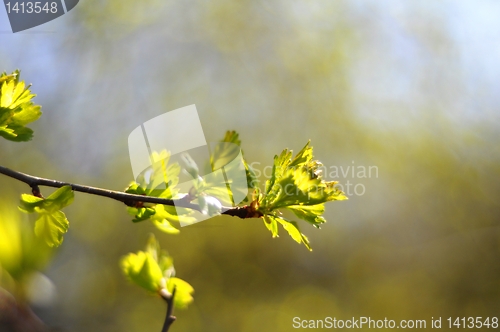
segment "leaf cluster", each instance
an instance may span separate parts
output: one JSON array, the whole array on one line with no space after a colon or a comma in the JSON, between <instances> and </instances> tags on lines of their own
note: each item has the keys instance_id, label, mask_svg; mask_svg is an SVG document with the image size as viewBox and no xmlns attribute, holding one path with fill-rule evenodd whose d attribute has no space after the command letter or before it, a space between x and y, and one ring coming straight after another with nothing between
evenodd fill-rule
<instances>
[{"instance_id":1,"label":"leaf cluster","mask_svg":"<svg viewBox=\"0 0 500 332\"><path fill-rule=\"evenodd\" d=\"M275 156L271 177L266 182L264 192L258 194L255 205L257 209L263 216L265 226L269 229L274 237L278 237L278 223L282 226L296 242L303 243L308 249L312 251L308 238L300 232L298 224L294 221L289 220L282 215L284 211L292 212L296 217L305 221L318 228L326 221L322 215L325 210L325 203L329 201L348 199L343 192L334 186L338 183L334 181L325 181L322 177L322 163L313 159L313 149L309 142L292 159L293 151L285 149L279 156Z\"/></svg>"},{"instance_id":2,"label":"leaf cluster","mask_svg":"<svg viewBox=\"0 0 500 332\"><path fill-rule=\"evenodd\" d=\"M304 244L308 249L312 250L308 239L300 230L298 223L285 217L285 212L318 228L327 221L323 217L326 202L347 199L343 192L335 187L337 181L325 181L322 177L322 163L313 158L313 149L309 142L294 156L292 150L284 149L280 155L275 155L271 177L266 181L264 191L260 190L258 181L254 171L243 158L246 175L246 184L235 186L253 190L253 200L249 206L256 212L253 216L261 216L265 225L274 237L278 237L278 224L280 224L296 242ZM143 195L168 198L188 198L190 202L196 200L202 212L211 216L219 214L221 208L219 200L214 197L224 197L224 193L231 193L227 184L211 180L209 176L200 177L197 164L187 155L183 156L187 172L193 177L193 188L186 194L181 194L175 189L181 169L177 163L169 164L169 155L165 151L159 154L153 152L152 159L156 162L148 173L140 176L138 182L134 182L127 188L126 192ZM134 217L134 222L150 219L156 227L165 232L175 234L180 231L171 223L182 221L189 222L193 220L188 209L157 204L151 204L127 209ZM236 131L228 131L220 142L214 147L210 157L210 168L214 170L224 167L227 173L231 174L230 163L240 152L241 141ZM183 211L184 215L179 215L179 211Z\"/></svg>"},{"instance_id":3,"label":"leaf cluster","mask_svg":"<svg viewBox=\"0 0 500 332\"><path fill-rule=\"evenodd\" d=\"M26 87L24 81L19 81L20 71L18 69L8 76L5 72L0 75L0 136L12 141L28 141L32 139L33 135L33 131L29 128L25 126L41 117L41 106L35 104L30 100L36 96L29 91L30 86Z\"/></svg>"},{"instance_id":4,"label":"leaf cluster","mask_svg":"<svg viewBox=\"0 0 500 332\"><path fill-rule=\"evenodd\" d=\"M210 216L219 215L222 211L222 204L233 205L233 193L227 185L233 184L232 188L246 191L242 195L247 196L248 189L257 183L255 175L246 161L243 159L246 177L243 183L234 184L235 179L229 179L227 183L224 176L212 176L214 171L223 168L227 175L235 171L233 167L239 167L240 163L230 163L241 153L239 135L234 131L228 131L222 140L213 147L209 162L205 165L208 175L201 177L199 167L193 159L186 152L181 156L184 166L184 171L192 177L192 187L188 193L180 193L176 186L179 181L179 176L182 169L178 163L170 163L170 156L167 151L153 152L151 156L152 167L141 174L136 181L131 183L125 192L134 194L171 199L183 199L189 202L196 202L201 213ZM179 223L191 223L197 220L193 216L193 211L182 207L157 204L142 204L138 206L128 207L128 213L134 216L133 222L149 220L161 231L172 234L178 234L180 230L173 225Z\"/></svg>"},{"instance_id":5,"label":"leaf cluster","mask_svg":"<svg viewBox=\"0 0 500 332\"><path fill-rule=\"evenodd\" d=\"M178 183L181 169L178 163L169 164L170 156L165 150L161 152L153 152L151 156L153 163L151 169L144 172L138 177L137 182L132 182L125 191L126 193L170 199L178 199L182 197L176 187ZM139 206L127 208L128 213L134 216L133 222L141 222L149 219L158 229L166 233L175 234L179 233L179 230L173 226L172 222L189 222L193 221L191 215L192 211L178 207L158 204L142 204Z\"/></svg>"}]
</instances>

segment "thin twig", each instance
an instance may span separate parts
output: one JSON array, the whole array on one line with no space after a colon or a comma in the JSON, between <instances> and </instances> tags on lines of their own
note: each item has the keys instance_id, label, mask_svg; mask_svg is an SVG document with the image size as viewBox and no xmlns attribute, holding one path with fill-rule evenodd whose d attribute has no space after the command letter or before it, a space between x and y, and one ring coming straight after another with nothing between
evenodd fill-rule
<instances>
[{"instance_id":1,"label":"thin twig","mask_svg":"<svg viewBox=\"0 0 500 332\"><path fill-rule=\"evenodd\" d=\"M43 178L30 175L21 172L15 171L0 165L0 173L17 180L25 183L31 187L34 195L41 197L39 186L44 186L56 188L60 188L67 185L72 187L74 191L80 192L88 194L106 197L122 202L129 206L136 206L139 202L148 203L153 203L171 206L181 207L201 211L199 205L195 204L184 198L178 199L168 199L156 197L132 194L123 192L88 186L84 185L68 183L56 180ZM256 217L255 212L251 213L249 205L240 207L223 207L223 214L234 216L243 219Z\"/></svg>"},{"instance_id":2,"label":"thin twig","mask_svg":"<svg viewBox=\"0 0 500 332\"><path fill-rule=\"evenodd\" d=\"M162 298L166 301L167 305L167 311L164 323L162 330L162 332L167 332L169 329L171 325L176 319L176 317L172 315L173 313L174 302L174 298L176 293L176 287L175 284L171 295L169 296L163 296Z\"/></svg>"}]
</instances>

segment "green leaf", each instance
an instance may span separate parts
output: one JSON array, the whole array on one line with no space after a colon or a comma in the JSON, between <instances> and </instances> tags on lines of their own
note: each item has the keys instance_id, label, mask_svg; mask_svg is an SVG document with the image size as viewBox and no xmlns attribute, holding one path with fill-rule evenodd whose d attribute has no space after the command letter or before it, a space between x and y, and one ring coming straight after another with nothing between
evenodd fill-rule
<instances>
[{"instance_id":1,"label":"green leaf","mask_svg":"<svg viewBox=\"0 0 500 332\"><path fill-rule=\"evenodd\" d=\"M54 206L58 207L57 208L57 209L61 209L69 205L73 202L74 198L74 193L71 186L67 185L58 189L50 195L47 197L46 201L53 201Z\"/></svg>"},{"instance_id":2,"label":"green leaf","mask_svg":"<svg viewBox=\"0 0 500 332\"><path fill-rule=\"evenodd\" d=\"M36 95L32 93L23 81L19 81L19 71L15 71L12 75L8 75L4 73L0 75L0 136L12 141L29 141L33 136L33 131L25 126L30 123L36 121L42 114L40 105L34 105L31 101Z\"/></svg>"},{"instance_id":3,"label":"green leaf","mask_svg":"<svg viewBox=\"0 0 500 332\"><path fill-rule=\"evenodd\" d=\"M151 254L154 260L158 262L158 258L161 252L160 246L154 235L155 234L150 234L146 246L146 252Z\"/></svg>"},{"instance_id":4,"label":"green leaf","mask_svg":"<svg viewBox=\"0 0 500 332\"><path fill-rule=\"evenodd\" d=\"M288 210L292 212L298 217L318 228L320 224L327 222L322 215L325 209L325 203L329 201L347 199L343 192L336 187L337 181L325 181L322 177L322 163L313 159L313 151L309 141L292 159L293 153L285 148L280 155L275 156L271 176L266 182L264 194L258 193L254 203L259 213L264 216L264 222L266 226L272 233L273 237L277 236L277 228L276 223L280 223L294 240L300 243L304 243L307 248L311 250L307 237L301 233L296 222L289 221L281 217L282 210Z\"/></svg>"},{"instance_id":5,"label":"green leaf","mask_svg":"<svg viewBox=\"0 0 500 332\"><path fill-rule=\"evenodd\" d=\"M161 281L163 277L162 272L158 264L155 260L150 252L139 251L137 254L131 253L123 258L121 262L122 270L128 279L139 286L151 292L158 292L161 288Z\"/></svg>"},{"instance_id":6,"label":"green leaf","mask_svg":"<svg viewBox=\"0 0 500 332\"><path fill-rule=\"evenodd\" d=\"M31 140L33 136L33 132L30 128L19 126L20 125L11 124L9 127L3 130L0 130L0 136L1 136L9 140L17 142L22 142Z\"/></svg>"},{"instance_id":7,"label":"green leaf","mask_svg":"<svg viewBox=\"0 0 500 332\"><path fill-rule=\"evenodd\" d=\"M135 223L150 219L156 212L154 208L147 207L137 208L131 207L127 207L127 212L131 215L135 217L132 221Z\"/></svg>"},{"instance_id":8,"label":"green leaf","mask_svg":"<svg viewBox=\"0 0 500 332\"><path fill-rule=\"evenodd\" d=\"M271 216L264 216L263 220L266 227L271 231L273 238L278 237L278 224L275 217Z\"/></svg>"},{"instance_id":9,"label":"green leaf","mask_svg":"<svg viewBox=\"0 0 500 332\"><path fill-rule=\"evenodd\" d=\"M164 150L159 153L154 151L151 156L152 166L139 175L136 182L132 182L125 191L128 193L169 199L176 198L178 191L175 187L178 182L181 169L177 163L169 164L170 154Z\"/></svg>"},{"instance_id":10,"label":"green leaf","mask_svg":"<svg viewBox=\"0 0 500 332\"><path fill-rule=\"evenodd\" d=\"M310 206L307 205L289 206L288 205L287 209L293 212L297 217L306 221L310 223L319 228L319 225L327 221L322 217L323 212L324 214L325 207L324 203Z\"/></svg>"},{"instance_id":11,"label":"green leaf","mask_svg":"<svg viewBox=\"0 0 500 332\"><path fill-rule=\"evenodd\" d=\"M38 213L39 216L35 223L35 233L38 237L43 238L46 243L51 247L58 247L63 241L63 235L68 231L69 223L64 213L60 210L73 202L74 198L74 193L71 186L63 186L55 191L45 199L32 195L22 194L19 209L26 213Z\"/></svg>"},{"instance_id":12,"label":"green leaf","mask_svg":"<svg viewBox=\"0 0 500 332\"><path fill-rule=\"evenodd\" d=\"M44 199L33 195L26 194L22 194L19 209L24 212L27 213L34 213L35 211L35 207L40 206L42 203Z\"/></svg>"},{"instance_id":13,"label":"green leaf","mask_svg":"<svg viewBox=\"0 0 500 332\"><path fill-rule=\"evenodd\" d=\"M35 230L34 228L35 235L43 239L49 247L57 247L62 244L63 240L63 235L67 232L69 227L69 223L65 215L62 211L54 211L49 213L44 212L40 212L39 218L35 221Z\"/></svg>"},{"instance_id":14,"label":"green leaf","mask_svg":"<svg viewBox=\"0 0 500 332\"><path fill-rule=\"evenodd\" d=\"M235 131L227 131L224 137L221 141L221 142L232 143L238 145L236 146L241 146L241 141L239 138L239 134Z\"/></svg>"},{"instance_id":15,"label":"green leaf","mask_svg":"<svg viewBox=\"0 0 500 332\"><path fill-rule=\"evenodd\" d=\"M162 295L165 291L171 294L175 285L176 293L174 300L174 305L179 308L185 308L193 299L191 295L194 291L193 287L183 280L174 277L175 271L172 258L161 249L153 234L148 238L148 242L145 251L140 251L136 253L132 253L122 258L120 264L123 272L130 281L147 290Z\"/></svg>"},{"instance_id":16,"label":"green leaf","mask_svg":"<svg viewBox=\"0 0 500 332\"><path fill-rule=\"evenodd\" d=\"M151 216L151 220L156 227L162 231L171 234L178 234L180 231L171 224L171 221L179 221L179 218L176 213L175 207L171 206L159 205L154 206L155 214Z\"/></svg>"},{"instance_id":17,"label":"green leaf","mask_svg":"<svg viewBox=\"0 0 500 332\"><path fill-rule=\"evenodd\" d=\"M321 176L321 169L322 165L319 161L313 160L312 147L307 143L305 147L292 159L292 152L285 149L279 156L275 156L273 170L271 177L266 183L265 195L262 196L259 202L260 211L265 213L280 208L287 207L293 205L315 205L324 203L328 201L348 199L343 192L335 187L336 181L327 182L323 180Z\"/></svg>"},{"instance_id":18,"label":"green leaf","mask_svg":"<svg viewBox=\"0 0 500 332\"><path fill-rule=\"evenodd\" d=\"M14 74L7 75L6 73L2 73L0 76L0 83L2 83L9 80L13 79L15 80L18 74L17 73L17 72L12 73Z\"/></svg>"},{"instance_id":19,"label":"green leaf","mask_svg":"<svg viewBox=\"0 0 500 332\"><path fill-rule=\"evenodd\" d=\"M244 157L244 152L240 149L241 145L241 141L239 138L239 134L235 131L227 131L224 137L220 142L222 144L217 144L214 149L213 153L211 155L211 159L212 171L220 168L227 164L237 156L240 151L241 151L243 158L243 162L245 169L247 180L247 188L252 189L258 188L258 180L255 172L247 162Z\"/></svg>"},{"instance_id":20,"label":"green leaf","mask_svg":"<svg viewBox=\"0 0 500 332\"><path fill-rule=\"evenodd\" d=\"M164 252L162 251L161 255L160 255L158 263L160 268L162 271L164 278L167 279L174 275L175 275L175 270L173 264L173 259Z\"/></svg>"},{"instance_id":21,"label":"green leaf","mask_svg":"<svg viewBox=\"0 0 500 332\"><path fill-rule=\"evenodd\" d=\"M311 146L310 148L310 141L308 141L308 143L304 146L302 150L298 152L291 162L290 161L289 167L302 166L308 163L313 157L313 150Z\"/></svg>"},{"instance_id":22,"label":"green leaf","mask_svg":"<svg viewBox=\"0 0 500 332\"><path fill-rule=\"evenodd\" d=\"M254 189L254 190L259 188L259 181L256 174L255 170L244 160L245 169L246 173L248 188L250 189Z\"/></svg>"},{"instance_id":23,"label":"green leaf","mask_svg":"<svg viewBox=\"0 0 500 332\"><path fill-rule=\"evenodd\" d=\"M125 191L127 193L139 195L146 195L146 193L145 189L135 182L131 182Z\"/></svg>"},{"instance_id":24,"label":"green leaf","mask_svg":"<svg viewBox=\"0 0 500 332\"><path fill-rule=\"evenodd\" d=\"M214 146L210 161L213 171L221 168L227 164L235 158L240 152L240 146L241 142L239 139L239 134L234 131L227 131L225 136L219 143Z\"/></svg>"},{"instance_id":25,"label":"green leaf","mask_svg":"<svg viewBox=\"0 0 500 332\"><path fill-rule=\"evenodd\" d=\"M292 221L289 221L283 218L277 216L276 221L280 223L283 227L296 242L300 244L300 243L304 243L304 244L308 250L312 251L308 238L303 234L301 233L299 228L296 222Z\"/></svg>"},{"instance_id":26,"label":"green leaf","mask_svg":"<svg viewBox=\"0 0 500 332\"><path fill-rule=\"evenodd\" d=\"M171 234L176 234L180 232L177 228L174 227L172 223L190 223L196 221L197 218L191 217L192 211L186 208L177 207L166 205L157 204L152 207L146 207L138 208L128 207L127 211L136 218L131 221L136 222L140 222L149 219L153 224L156 227L162 231Z\"/></svg>"},{"instance_id":27,"label":"green leaf","mask_svg":"<svg viewBox=\"0 0 500 332\"><path fill-rule=\"evenodd\" d=\"M176 186L179 180L180 167L177 163L169 164L170 155L166 150L159 153L153 151L151 158L153 162L153 166L138 177L137 182L132 182L125 191L127 193L169 199L177 199L183 197L178 192ZM171 224L173 223L184 222L188 223L196 220L190 216L194 213L189 209L177 208L173 206L162 205L158 204L145 203L141 207L127 207L128 213L134 216L133 222L138 222L150 219L154 226L166 233L176 234L180 231Z\"/></svg>"},{"instance_id":28,"label":"green leaf","mask_svg":"<svg viewBox=\"0 0 500 332\"><path fill-rule=\"evenodd\" d=\"M168 280L167 285L167 290L172 293L175 285L176 293L174 299L174 307L181 309L185 309L193 300L192 293L194 292L194 288L190 284L183 280L178 278L173 277Z\"/></svg>"}]
</instances>

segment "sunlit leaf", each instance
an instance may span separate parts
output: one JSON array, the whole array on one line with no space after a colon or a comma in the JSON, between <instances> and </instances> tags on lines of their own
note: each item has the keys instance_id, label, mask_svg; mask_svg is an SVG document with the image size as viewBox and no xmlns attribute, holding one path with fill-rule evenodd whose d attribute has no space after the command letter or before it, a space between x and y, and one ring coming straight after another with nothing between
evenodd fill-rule
<instances>
[{"instance_id":1,"label":"sunlit leaf","mask_svg":"<svg viewBox=\"0 0 500 332\"><path fill-rule=\"evenodd\" d=\"M151 253L139 251L137 254L131 253L123 258L121 262L122 270L129 280L141 287L151 292L158 292L161 288L161 281L163 277L162 272L158 264L153 257Z\"/></svg>"},{"instance_id":2,"label":"sunlit leaf","mask_svg":"<svg viewBox=\"0 0 500 332\"><path fill-rule=\"evenodd\" d=\"M23 81L19 81L19 71L15 71L12 75L8 75L4 73L0 75L0 136L13 141L29 141L33 136L33 131L25 126L30 123L37 120L42 114L40 105L34 105L31 99L35 97Z\"/></svg>"},{"instance_id":3,"label":"sunlit leaf","mask_svg":"<svg viewBox=\"0 0 500 332\"><path fill-rule=\"evenodd\" d=\"M224 138L220 142L214 146L210 161L213 170L220 169L234 159L240 152L240 146L241 142L239 139L239 134L234 131L227 131Z\"/></svg>"},{"instance_id":4,"label":"sunlit leaf","mask_svg":"<svg viewBox=\"0 0 500 332\"><path fill-rule=\"evenodd\" d=\"M179 217L176 214L175 207L171 206L159 205L154 206L155 213L150 218L153 223L156 227L164 232L171 234L178 234L180 231L171 224L171 221L179 221Z\"/></svg>"},{"instance_id":5,"label":"sunlit leaf","mask_svg":"<svg viewBox=\"0 0 500 332\"><path fill-rule=\"evenodd\" d=\"M132 221L134 222L138 222L150 219L156 212L155 208L145 207L140 208L128 207L127 209L128 213L135 217Z\"/></svg>"},{"instance_id":6,"label":"sunlit leaf","mask_svg":"<svg viewBox=\"0 0 500 332\"><path fill-rule=\"evenodd\" d=\"M300 243L304 243L307 248L311 250L307 237L301 233L296 222L289 221L281 217L282 210L290 210L299 218L304 220L318 228L320 224L327 222L322 215L325 209L324 203L335 200L343 200L347 199L343 192L336 187L337 182L323 180L321 171L322 165L319 161L313 159L313 151L309 141L292 159L292 152L286 149L279 155L275 155L271 177L266 181L265 192L256 195L258 210L264 217L265 226L272 232L273 236L277 236L277 228L276 223L280 223L294 240Z\"/></svg>"},{"instance_id":7,"label":"sunlit leaf","mask_svg":"<svg viewBox=\"0 0 500 332\"><path fill-rule=\"evenodd\" d=\"M169 164L170 155L166 150L159 153L153 152L151 156L153 163L151 169L145 171L138 177L137 182L132 182L125 191L127 193L169 199L177 199L181 197L175 187L179 180L180 167L177 163ZM146 220L150 220L156 227L166 233L175 234L180 232L172 223L184 222L188 223L194 220L189 216L193 213L190 209L177 208L173 206L146 203L138 207L127 207L128 213L134 216L133 222L138 222Z\"/></svg>"},{"instance_id":8,"label":"sunlit leaf","mask_svg":"<svg viewBox=\"0 0 500 332\"><path fill-rule=\"evenodd\" d=\"M300 244L300 243L304 243L304 244L308 250L312 251L308 238L303 234L301 233L299 228L296 222L286 220L283 218L277 217L276 221L280 223L283 227L294 240Z\"/></svg>"},{"instance_id":9,"label":"sunlit leaf","mask_svg":"<svg viewBox=\"0 0 500 332\"><path fill-rule=\"evenodd\" d=\"M324 203L320 204L314 205L311 206L305 205L287 206L287 209L293 212L297 217L306 221L312 224L317 227L321 224L326 222L322 215L324 213L325 207Z\"/></svg>"},{"instance_id":10,"label":"sunlit leaf","mask_svg":"<svg viewBox=\"0 0 500 332\"><path fill-rule=\"evenodd\" d=\"M179 308L185 308L193 299L191 295L194 291L193 287L183 280L175 277L175 271L172 258L166 252L162 251L159 244L153 234L148 239L146 250L135 253L131 253L121 259L121 266L125 275L130 281L147 290L162 295L167 294L171 294L175 284L176 290L174 301L174 305Z\"/></svg>"},{"instance_id":11,"label":"sunlit leaf","mask_svg":"<svg viewBox=\"0 0 500 332\"><path fill-rule=\"evenodd\" d=\"M276 237L278 237L278 224L276 220L277 219L272 216L264 216L264 218L263 218L265 226L271 231L273 238Z\"/></svg>"},{"instance_id":12,"label":"sunlit leaf","mask_svg":"<svg viewBox=\"0 0 500 332\"><path fill-rule=\"evenodd\" d=\"M66 185L58 189L50 195L45 199L45 202L53 202L53 206L58 209L61 209L69 205L73 202L74 198L74 193L71 186Z\"/></svg>"},{"instance_id":13,"label":"sunlit leaf","mask_svg":"<svg viewBox=\"0 0 500 332\"><path fill-rule=\"evenodd\" d=\"M56 247L62 244L63 240L63 235L67 232L69 227L69 223L64 213L61 211L44 212L41 208L39 212L39 217L36 221L34 230L36 235L41 238L46 242L49 247Z\"/></svg>"},{"instance_id":14,"label":"sunlit leaf","mask_svg":"<svg viewBox=\"0 0 500 332\"><path fill-rule=\"evenodd\" d=\"M313 157L313 150L311 146L310 148L310 140L302 149L302 150L298 152L291 162L290 162L288 166L291 167L302 166L308 163Z\"/></svg>"},{"instance_id":15,"label":"sunlit leaf","mask_svg":"<svg viewBox=\"0 0 500 332\"><path fill-rule=\"evenodd\" d=\"M254 170L249 165L245 160L243 152L240 148L241 144L241 140L239 138L239 134L235 131L227 131L223 139L215 146L214 150L211 155L211 164L213 170L218 169L228 164L232 160L241 152L243 157L243 164L245 168L247 183L244 189L254 189L258 187L258 180Z\"/></svg>"},{"instance_id":16,"label":"sunlit leaf","mask_svg":"<svg viewBox=\"0 0 500 332\"><path fill-rule=\"evenodd\" d=\"M174 301L174 307L181 309L185 309L193 300L192 293L194 292L194 288L190 284L183 280L178 278L173 277L168 280L167 285L167 289L171 294L175 285L176 291Z\"/></svg>"},{"instance_id":17,"label":"sunlit leaf","mask_svg":"<svg viewBox=\"0 0 500 332\"><path fill-rule=\"evenodd\" d=\"M60 210L73 202L74 198L74 193L71 186L64 186L59 188L45 199L34 195L22 194L19 209L24 212L29 213L36 213L39 215L35 223L35 234L41 238L51 247L58 247L63 241L63 235L68 231L69 223L64 213Z\"/></svg>"},{"instance_id":18,"label":"sunlit leaf","mask_svg":"<svg viewBox=\"0 0 500 332\"><path fill-rule=\"evenodd\" d=\"M37 197L33 195L26 194L22 194L19 209L24 212L29 213L34 213L35 211L35 207L40 206L42 201L45 199L38 197Z\"/></svg>"}]
</instances>

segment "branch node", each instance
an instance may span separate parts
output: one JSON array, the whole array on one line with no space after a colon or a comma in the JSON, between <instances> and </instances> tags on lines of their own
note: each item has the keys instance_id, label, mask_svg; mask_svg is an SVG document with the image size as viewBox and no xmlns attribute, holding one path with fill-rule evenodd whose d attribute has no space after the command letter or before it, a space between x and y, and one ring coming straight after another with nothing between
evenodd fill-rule
<instances>
[{"instance_id":1,"label":"branch node","mask_svg":"<svg viewBox=\"0 0 500 332\"><path fill-rule=\"evenodd\" d=\"M44 198L42 194L41 193L39 186L37 184L33 184L31 185L32 193L35 196L43 199Z\"/></svg>"}]
</instances>

